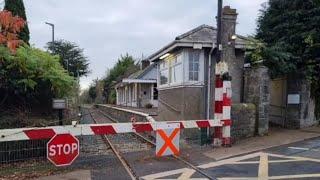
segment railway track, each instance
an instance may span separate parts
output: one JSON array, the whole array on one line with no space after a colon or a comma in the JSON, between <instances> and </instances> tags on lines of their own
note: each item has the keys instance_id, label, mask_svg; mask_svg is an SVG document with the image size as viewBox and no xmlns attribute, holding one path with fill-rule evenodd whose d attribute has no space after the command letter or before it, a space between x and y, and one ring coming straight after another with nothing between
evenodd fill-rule
<instances>
[{"instance_id":1,"label":"railway track","mask_svg":"<svg viewBox=\"0 0 320 180\"><path fill-rule=\"evenodd\" d=\"M102 136L103 140L110 148L119 160L127 172L131 179L139 179L139 176L135 173L133 169L123 156L120 154L123 153L119 149L120 145L124 143L122 141L119 145L118 139L119 135L121 135L132 143L132 139L141 141L140 142L140 143L147 144L152 147L156 147L154 140L149 139L152 137L146 137L138 133L125 133L127 134L108 135L104 135ZM94 112L89 112L90 115L92 120L96 123L118 123L118 121L114 119L107 114L99 110L95 110ZM212 177L206 173L196 166L192 164L186 160L178 156L173 155L173 158L185 164L190 168L194 170L199 173L205 177L209 179L216 180L216 178ZM99 122L93 113L98 113L103 116L105 117L103 121L104 122Z\"/></svg>"}]
</instances>

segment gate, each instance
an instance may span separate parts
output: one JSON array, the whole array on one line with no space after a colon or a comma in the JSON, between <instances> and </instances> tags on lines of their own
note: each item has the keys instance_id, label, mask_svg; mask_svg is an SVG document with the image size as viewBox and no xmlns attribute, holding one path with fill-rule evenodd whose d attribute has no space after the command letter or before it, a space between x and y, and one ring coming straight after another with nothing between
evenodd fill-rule
<instances>
[{"instance_id":1,"label":"gate","mask_svg":"<svg viewBox=\"0 0 320 180\"><path fill-rule=\"evenodd\" d=\"M271 82L271 93L270 91L271 96L270 101L270 105L269 122L271 126L276 126L285 127L286 119L286 106L287 86L287 82L286 78L279 78L277 79L273 79Z\"/></svg>"}]
</instances>

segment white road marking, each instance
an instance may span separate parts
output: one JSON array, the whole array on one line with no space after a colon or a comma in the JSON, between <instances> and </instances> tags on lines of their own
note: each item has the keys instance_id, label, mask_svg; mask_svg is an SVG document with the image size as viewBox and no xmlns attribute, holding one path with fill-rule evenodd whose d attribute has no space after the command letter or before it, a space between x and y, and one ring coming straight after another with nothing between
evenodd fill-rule
<instances>
[{"instance_id":1,"label":"white road marking","mask_svg":"<svg viewBox=\"0 0 320 180\"><path fill-rule=\"evenodd\" d=\"M272 179L292 179L303 178L320 177L320 174L304 174L292 175L274 176L270 176L268 171L270 163L274 163L297 162L305 162L307 161L320 163L320 159L315 159L303 157L288 156L261 152L250 154L242 156L209 163L198 166L199 168L206 169L212 168L225 165L230 165L253 164L259 164L258 177L219 177L218 180L255 180L259 179L263 180ZM181 174L178 179L190 179L195 172L193 169L185 168L153 174L141 177L146 180L163 179L167 176ZM268 161L269 157L286 158L282 160L272 160ZM258 157L261 159L258 161L244 161ZM192 178L195 179L200 180L200 178Z\"/></svg>"},{"instance_id":2,"label":"white road marking","mask_svg":"<svg viewBox=\"0 0 320 180\"><path fill-rule=\"evenodd\" d=\"M290 149L298 150L311 151L319 152L320 150L318 149L305 148L301 147L287 147Z\"/></svg>"},{"instance_id":3,"label":"white road marking","mask_svg":"<svg viewBox=\"0 0 320 180\"><path fill-rule=\"evenodd\" d=\"M268 162L268 155L266 153L262 153L260 156L260 160L258 172L258 176L259 180L268 180L269 175L268 170L269 163Z\"/></svg>"}]
</instances>

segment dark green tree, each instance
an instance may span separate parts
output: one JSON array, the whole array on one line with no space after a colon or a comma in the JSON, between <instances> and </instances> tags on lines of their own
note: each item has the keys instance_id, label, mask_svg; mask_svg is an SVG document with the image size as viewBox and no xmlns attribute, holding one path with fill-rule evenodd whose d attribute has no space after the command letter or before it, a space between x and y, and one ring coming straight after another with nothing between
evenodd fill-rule
<instances>
[{"instance_id":1,"label":"dark green tree","mask_svg":"<svg viewBox=\"0 0 320 180\"><path fill-rule=\"evenodd\" d=\"M26 16L25 7L23 1L24 0L5 0L5 4L4 9L5 10L11 11L14 16L18 16L22 18L27 22L27 18ZM28 26L28 24L26 23L24 27L20 33L19 34L19 39L23 40L25 43L29 44L30 34Z\"/></svg>"},{"instance_id":2,"label":"dark green tree","mask_svg":"<svg viewBox=\"0 0 320 180\"><path fill-rule=\"evenodd\" d=\"M307 78L311 82L312 93L316 100L318 113L320 116L320 44L320 0L269 0L269 2L263 5L260 16L258 19L258 25L256 38L262 41L263 45L255 53L260 55L252 57L260 57L265 60L265 64L269 67L272 75L274 76L299 72Z\"/></svg>"},{"instance_id":3,"label":"dark green tree","mask_svg":"<svg viewBox=\"0 0 320 180\"><path fill-rule=\"evenodd\" d=\"M104 96L109 103L114 103L115 101L115 94L114 85L122 79L139 70L139 66L135 61L133 57L127 54L125 55L120 57L114 67L110 69L107 73L106 78L104 78Z\"/></svg>"},{"instance_id":4,"label":"dark green tree","mask_svg":"<svg viewBox=\"0 0 320 180\"><path fill-rule=\"evenodd\" d=\"M90 71L89 72L89 67L88 58L84 55L83 50L84 49L79 48L79 46L74 43L68 41L62 40L58 40L56 41L47 43L47 47L50 52L55 55L58 55L60 58L60 62L63 66L68 71L71 76L78 77L79 74L79 77L87 75Z\"/></svg>"},{"instance_id":5,"label":"dark green tree","mask_svg":"<svg viewBox=\"0 0 320 180\"><path fill-rule=\"evenodd\" d=\"M92 100L94 102L97 96L96 87L94 86L90 86L89 90L88 94L89 92L89 96Z\"/></svg>"}]
</instances>

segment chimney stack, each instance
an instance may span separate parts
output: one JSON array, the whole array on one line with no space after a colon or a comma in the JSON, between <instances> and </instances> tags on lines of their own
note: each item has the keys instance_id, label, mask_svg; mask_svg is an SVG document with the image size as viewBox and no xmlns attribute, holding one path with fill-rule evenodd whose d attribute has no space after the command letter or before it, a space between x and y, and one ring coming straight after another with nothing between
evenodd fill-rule
<instances>
[{"instance_id":1,"label":"chimney stack","mask_svg":"<svg viewBox=\"0 0 320 180\"><path fill-rule=\"evenodd\" d=\"M230 6L225 6L222 11L222 25L221 29L222 31L222 38L221 42L224 49L222 54L223 58L222 59L229 64L229 62L231 62L235 60L235 39L232 39L232 35L233 37L236 33L236 26L237 14L238 16L236 9L231 9Z\"/></svg>"},{"instance_id":2,"label":"chimney stack","mask_svg":"<svg viewBox=\"0 0 320 180\"><path fill-rule=\"evenodd\" d=\"M150 61L148 60L142 60L141 63L141 70L143 70L149 66L150 65Z\"/></svg>"}]
</instances>

